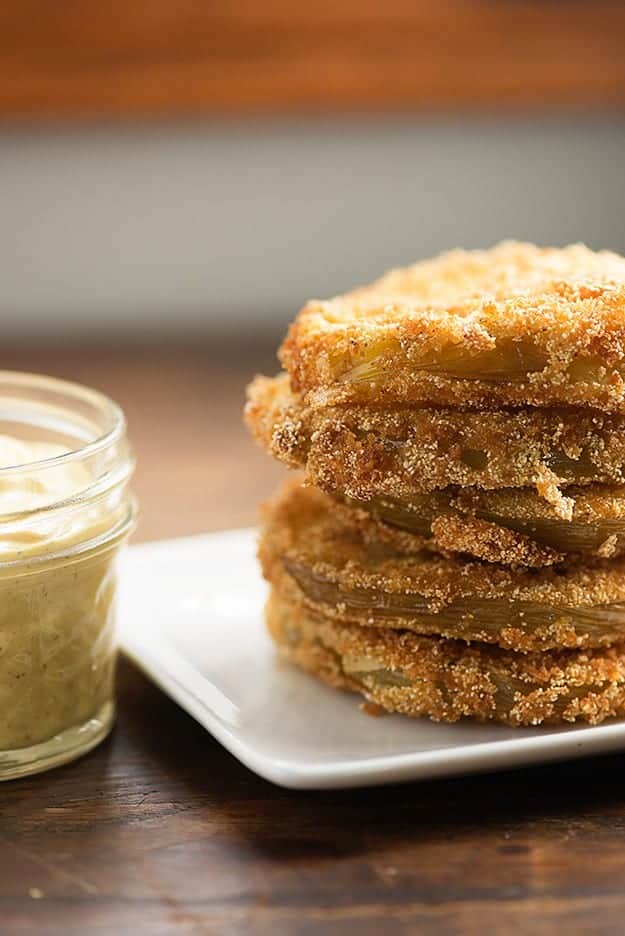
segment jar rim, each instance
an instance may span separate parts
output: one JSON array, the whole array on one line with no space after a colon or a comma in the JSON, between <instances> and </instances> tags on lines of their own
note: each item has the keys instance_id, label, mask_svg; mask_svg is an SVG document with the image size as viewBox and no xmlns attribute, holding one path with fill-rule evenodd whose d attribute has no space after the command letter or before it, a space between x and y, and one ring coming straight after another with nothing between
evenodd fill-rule
<instances>
[{"instance_id":1,"label":"jar rim","mask_svg":"<svg viewBox=\"0 0 625 936\"><path fill-rule=\"evenodd\" d=\"M124 512L109 529L101 531L95 536L80 540L70 546L31 556L26 559L0 559L0 580L4 574L19 573L20 577L37 574L43 568L53 563L68 564L90 558L116 547L128 538L136 527L138 512L137 500L131 493L126 499Z\"/></svg>"},{"instance_id":2,"label":"jar rim","mask_svg":"<svg viewBox=\"0 0 625 936\"><path fill-rule=\"evenodd\" d=\"M65 394L69 401L74 401L77 405L81 402L91 405L103 418L106 429L83 444L51 457L24 462L14 465L0 466L0 478L21 472L25 469L42 470L88 459L118 442L126 433L126 419L120 406L111 398L102 392L80 383L46 375L28 372L5 370L0 369L0 396L4 383L18 389L55 392L59 394Z\"/></svg>"}]
</instances>

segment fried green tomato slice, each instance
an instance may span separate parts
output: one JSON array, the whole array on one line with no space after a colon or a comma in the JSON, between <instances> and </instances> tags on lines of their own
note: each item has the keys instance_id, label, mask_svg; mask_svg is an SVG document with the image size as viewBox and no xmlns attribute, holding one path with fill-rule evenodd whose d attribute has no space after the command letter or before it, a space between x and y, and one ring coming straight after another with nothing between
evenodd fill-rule
<instances>
[{"instance_id":1,"label":"fried green tomato slice","mask_svg":"<svg viewBox=\"0 0 625 936\"><path fill-rule=\"evenodd\" d=\"M402 501L382 496L365 502L343 497L338 506L346 523L358 525L366 539L389 542L406 551L414 552L424 548L447 553L466 553L487 561L536 567L551 565L575 558L590 557L612 558L625 553L625 486L591 485L567 489L567 495L574 503L571 520L562 519L554 508L530 489L507 489L496 491L450 488Z\"/></svg>"},{"instance_id":2,"label":"fried green tomato slice","mask_svg":"<svg viewBox=\"0 0 625 936\"><path fill-rule=\"evenodd\" d=\"M340 622L383 628L407 629L421 634L436 634L460 640L491 643L517 651L545 650L561 647L602 647L625 640L625 559L538 569L512 568L426 553L406 553L387 543L366 540L357 527L345 523L330 497L315 489L301 487L296 481L289 481L266 507L259 554L265 577L279 590L315 613Z\"/></svg>"},{"instance_id":3,"label":"fried green tomato slice","mask_svg":"<svg viewBox=\"0 0 625 936\"><path fill-rule=\"evenodd\" d=\"M366 501L382 496L405 500L414 496L453 485L494 489L512 487L532 487L557 509L561 518L572 519L573 504L561 487L594 483L625 484L625 417L590 411L535 409L531 410L476 412L404 406L344 406L317 408L308 406L291 390L286 374L274 379L258 377L249 387L246 420L254 436L266 450L291 467L303 467L308 481L327 491Z\"/></svg>"},{"instance_id":4,"label":"fried green tomato slice","mask_svg":"<svg viewBox=\"0 0 625 936\"><path fill-rule=\"evenodd\" d=\"M513 726L568 724L576 721L598 724L608 718L625 714L625 646L591 650L566 650L521 654L482 645L397 631L345 624L314 614L273 588L266 610L267 626L283 657L333 687L357 692L383 710L416 717L425 715L436 721L455 722L464 717L501 722Z\"/></svg>"},{"instance_id":5,"label":"fried green tomato slice","mask_svg":"<svg viewBox=\"0 0 625 936\"><path fill-rule=\"evenodd\" d=\"M485 251L453 251L404 269L393 270L372 284L327 301L311 301L300 311L279 353L295 389L317 405L387 401L473 407L578 405L625 413L625 259L611 252L594 252L580 244L559 249L509 242Z\"/></svg>"}]
</instances>

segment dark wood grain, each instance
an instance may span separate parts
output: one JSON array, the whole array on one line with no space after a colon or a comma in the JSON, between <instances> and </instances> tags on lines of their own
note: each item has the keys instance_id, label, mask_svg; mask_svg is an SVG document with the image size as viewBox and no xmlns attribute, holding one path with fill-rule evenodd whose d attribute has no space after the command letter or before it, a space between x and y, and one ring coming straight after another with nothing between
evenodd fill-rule
<instances>
[{"instance_id":1,"label":"dark wood grain","mask_svg":"<svg viewBox=\"0 0 625 936\"><path fill-rule=\"evenodd\" d=\"M469 106L546 107L622 106L625 100L625 62L622 52L625 29L625 7L614 0L511 0L357 0L300 4L269 0L204 3L193 0L112 0L106 3L51 3L46 0L5 0L0 6L0 116L81 118L211 114L256 111L273 112L339 109L432 109Z\"/></svg>"},{"instance_id":2,"label":"dark wood grain","mask_svg":"<svg viewBox=\"0 0 625 936\"><path fill-rule=\"evenodd\" d=\"M120 711L116 730L104 745L80 761L44 775L0 786L0 934L48 936L197 934L339 936L346 934L488 934L620 933L625 912L625 756L620 755L521 771L368 790L318 793L284 791L254 777L126 661L120 668ZM47 371L87 381L117 395L127 410L140 461L136 487L144 508L140 537L164 536L252 521L257 499L270 489L279 473L247 440L238 420L242 385L252 369L271 367L271 354L263 348L243 352L197 347L191 350L20 352L3 354L3 365Z\"/></svg>"}]
</instances>

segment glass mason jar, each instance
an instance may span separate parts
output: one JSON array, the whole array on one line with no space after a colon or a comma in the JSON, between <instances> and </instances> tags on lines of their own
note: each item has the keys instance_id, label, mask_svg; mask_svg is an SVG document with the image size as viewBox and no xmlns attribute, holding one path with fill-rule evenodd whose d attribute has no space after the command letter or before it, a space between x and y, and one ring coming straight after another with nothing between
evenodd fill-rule
<instances>
[{"instance_id":1,"label":"glass mason jar","mask_svg":"<svg viewBox=\"0 0 625 936\"><path fill-rule=\"evenodd\" d=\"M116 559L135 523L136 507L127 487L134 467L122 410L106 396L82 386L42 376L0 371L0 780L45 770L86 753L108 734L114 717Z\"/></svg>"}]
</instances>

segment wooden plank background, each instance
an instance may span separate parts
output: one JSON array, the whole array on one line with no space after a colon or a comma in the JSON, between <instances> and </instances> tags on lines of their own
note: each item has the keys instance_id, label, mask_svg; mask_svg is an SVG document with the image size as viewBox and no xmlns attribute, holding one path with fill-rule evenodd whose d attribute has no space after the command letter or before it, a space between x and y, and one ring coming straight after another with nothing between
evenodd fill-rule
<instances>
[{"instance_id":1,"label":"wooden plank background","mask_svg":"<svg viewBox=\"0 0 625 936\"><path fill-rule=\"evenodd\" d=\"M189 116L254 112L326 112L330 110L428 110L479 107L517 109L620 107L625 103L625 5L614 0L353 0L298 3L291 0L234 0L230 3L195 0L110 0L106 3L39 0L5 0L0 6L0 119Z\"/></svg>"}]
</instances>

